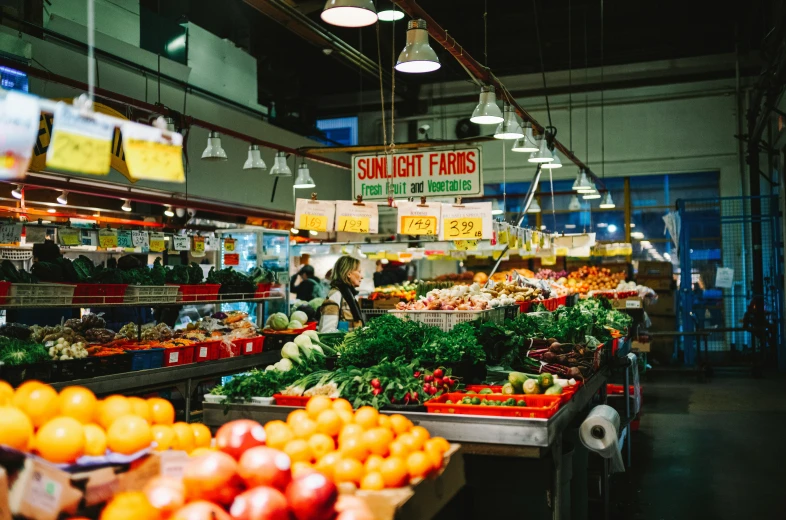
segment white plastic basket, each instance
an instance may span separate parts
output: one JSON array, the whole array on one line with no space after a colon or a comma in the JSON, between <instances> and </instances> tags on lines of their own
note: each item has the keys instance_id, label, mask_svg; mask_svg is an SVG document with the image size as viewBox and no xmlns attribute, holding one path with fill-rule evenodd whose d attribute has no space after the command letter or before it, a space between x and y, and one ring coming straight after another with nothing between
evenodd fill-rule
<instances>
[{"instance_id":1,"label":"white plastic basket","mask_svg":"<svg viewBox=\"0 0 786 520\"><path fill-rule=\"evenodd\" d=\"M204 394L204 402L209 403L220 404L227 397L224 395Z\"/></svg>"},{"instance_id":2,"label":"white plastic basket","mask_svg":"<svg viewBox=\"0 0 786 520\"><path fill-rule=\"evenodd\" d=\"M70 304L72 303L75 287L74 285L50 283L27 284L13 283L9 292L8 303L14 305L39 305Z\"/></svg>"},{"instance_id":3,"label":"white plastic basket","mask_svg":"<svg viewBox=\"0 0 786 520\"><path fill-rule=\"evenodd\" d=\"M151 286L129 285L126 290L124 298L124 302L129 303L171 303L177 301L179 286Z\"/></svg>"},{"instance_id":4,"label":"white plastic basket","mask_svg":"<svg viewBox=\"0 0 786 520\"><path fill-rule=\"evenodd\" d=\"M274 399L273 397L251 397L251 402L252 404L261 405L265 405L265 406L274 404L273 403Z\"/></svg>"},{"instance_id":5,"label":"white plastic basket","mask_svg":"<svg viewBox=\"0 0 786 520\"><path fill-rule=\"evenodd\" d=\"M0 250L0 259L9 260L21 261L28 260L32 258L32 249L12 249L4 248Z\"/></svg>"},{"instance_id":6,"label":"white plastic basket","mask_svg":"<svg viewBox=\"0 0 786 520\"><path fill-rule=\"evenodd\" d=\"M503 307L476 311L403 311L393 310L388 312L401 319L416 321L437 327L446 332L451 330L456 324L480 319L482 321L500 324L504 323L505 315L505 311Z\"/></svg>"}]
</instances>

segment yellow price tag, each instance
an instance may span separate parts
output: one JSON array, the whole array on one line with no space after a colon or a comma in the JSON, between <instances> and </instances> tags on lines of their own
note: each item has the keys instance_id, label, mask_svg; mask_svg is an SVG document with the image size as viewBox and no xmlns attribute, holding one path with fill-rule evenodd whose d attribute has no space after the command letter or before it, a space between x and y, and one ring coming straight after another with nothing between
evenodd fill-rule
<instances>
[{"instance_id":1,"label":"yellow price tag","mask_svg":"<svg viewBox=\"0 0 786 520\"><path fill-rule=\"evenodd\" d=\"M79 230L67 228L64 228L57 231L60 239L61 244L68 246L76 246L81 244L81 234Z\"/></svg>"},{"instance_id":2,"label":"yellow price tag","mask_svg":"<svg viewBox=\"0 0 786 520\"><path fill-rule=\"evenodd\" d=\"M482 237L482 219L477 217L471 217L469 218L464 218L446 219L443 223L444 236L446 240L465 240L478 239Z\"/></svg>"},{"instance_id":3,"label":"yellow price tag","mask_svg":"<svg viewBox=\"0 0 786 520\"><path fill-rule=\"evenodd\" d=\"M235 239L228 238L224 240L224 248L225 252L234 252L235 250Z\"/></svg>"},{"instance_id":4,"label":"yellow price tag","mask_svg":"<svg viewBox=\"0 0 786 520\"><path fill-rule=\"evenodd\" d=\"M193 236L192 239L192 248L194 252L205 252L205 238L201 236Z\"/></svg>"},{"instance_id":5,"label":"yellow price tag","mask_svg":"<svg viewBox=\"0 0 786 520\"><path fill-rule=\"evenodd\" d=\"M369 233L369 217L359 217L339 216L338 221L337 231L356 233Z\"/></svg>"},{"instance_id":6,"label":"yellow price tag","mask_svg":"<svg viewBox=\"0 0 786 520\"><path fill-rule=\"evenodd\" d=\"M462 251L468 251L477 250L477 246L478 242L477 240L455 240L454 244L457 250Z\"/></svg>"},{"instance_id":7,"label":"yellow price tag","mask_svg":"<svg viewBox=\"0 0 786 520\"><path fill-rule=\"evenodd\" d=\"M300 229L326 232L328 220L327 216L314 215L302 214L300 218L300 223L299 227ZM368 222L365 226L368 227Z\"/></svg>"},{"instance_id":8,"label":"yellow price tag","mask_svg":"<svg viewBox=\"0 0 786 520\"><path fill-rule=\"evenodd\" d=\"M182 147L168 144L136 139L129 139L124 144L125 159L131 176L136 179L145 179L174 182L185 182L182 157Z\"/></svg>"},{"instance_id":9,"label":"yellow price tag","mask_svg":"<svg viewBox=\"0 0 786 520\"><path fill-rule=\"evenodd\" d=\"M98 175L105 175L109 173L112 141L68 132L61 130L54 130L46 163L48 167L63 170Z\"/></svg>"},{"instance_id":10,"label":"yellow price tag","mask_svg":"<svg viewBox=\"0 0 786 520\"><path fill-rule=\"evenodd\" d=\"M434 216L403 216L401 219L401 228L402 234L411 235L437 235L437 218Z\"/></svg>"},{"instance_id":11,"label":"yellow price tag","mask_svg":"<svg viewBox=\"0 0 786 520\"><path fill-rule=\"evenodd\" d=\"M99 230L99 243L100 247L105 248L114 248L118 247L118 237L116 232L111 230Z\"/></svg>"},{"instance_id":12,"label":"yellow price tag","mask_svg":"<svg viewBox=\"0 0 786 520\"><path fill-rule=\"evenodd\" d=\"M498 238L498 242L501 244L508 244L510 235L507 229L500 231Z\"/></svg>"},{"instance_id":13,"label":"yellow price tag","mask_svg":"<svg viewBox=\"0 0 786 520\"><path fill-rule=\"evenodd\" d=\"M164 237L163 233L151 233L149 243L149 250L153 252L163 252L166 248Z\"/></svg>"}]
</instances>

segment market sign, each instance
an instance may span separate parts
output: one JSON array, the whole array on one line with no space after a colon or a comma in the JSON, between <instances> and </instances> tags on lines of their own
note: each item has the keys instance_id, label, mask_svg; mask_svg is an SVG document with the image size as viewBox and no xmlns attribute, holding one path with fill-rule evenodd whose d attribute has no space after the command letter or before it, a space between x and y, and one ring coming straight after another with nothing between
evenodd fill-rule
<instances>
[{"instance_id":1,"label":"market sign","mask_svg":"<svg viewBox=\"0 0 786 520\"><path fill-rule=\"evenodd\" d=\"M455 149L406 153L363 155L354 155L352 162L353 184L353 197L362 196L364 200L387 199L389 195L397 198L416 197L430 197L479 196L483 195L483 183L481 149L474 147Z\"/></svg>"}]
</instances>

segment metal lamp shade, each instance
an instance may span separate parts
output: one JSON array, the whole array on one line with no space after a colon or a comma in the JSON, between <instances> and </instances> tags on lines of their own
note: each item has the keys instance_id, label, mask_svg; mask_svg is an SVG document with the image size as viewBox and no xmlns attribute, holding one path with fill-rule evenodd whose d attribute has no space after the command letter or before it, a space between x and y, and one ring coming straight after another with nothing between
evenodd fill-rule
<instances>
[{"instance_id":1,"label":"metal lamp shade","mask_svg":"<svg viewBox=\"0 0 786 520\"><path fill-rule=\"evenodd\" d=\"M540 141L538 151L532 153L528 161L532 163L545 163L552 162L554 158L551 151L548 147L547 141L544 136Z\"/></svg>"},{"instance_id":2,"label":"metal lamp shade","mask_svg":"<svg viewBox=\"0 0 786 520\"><path fill-rule=\"evenodd\" d=\"M570 202L568 207L569 211L580 211L581 209L581 205L577 195L573 195L571 198Z\"/></svg>"},{"instance_id":3,"label":"metal lamp shade","mask_svg":"<svg viewBox=\"0 0 786 520\"><path fill-rule=\"evenodd\" d=\"M426 21L418 19L409 21L405 48L400 54L395 67L398 71L406 73L425 73L434 71L442 67L435 52L429 44Z\"/></svg>"},{"instance_id":4,"label":"metal lamp shade","mask_svg":"<svg viewBox=\"0 0 786 520\"><path fill-rule=\"evenodd\" d=\"M249 170L253 169L264 170L266 169L266 165L261 156L260 146L256 145L249 145L248 157L243 167L244 170Z\"/></svg>"},{"instance_id":5,"label":"metal lamp shade","mask_svg":"<svg viewBox=\"0 0 786 520\"><path fill-rule=\"evenodd\" d=\"M610 191L607 191L601 202L599 206L602 209L613 209L617 206L614 202Z\"/></svg>"},{"instance_id":6,"label":"metal lamp shade","mask_svg":"<svg viewBox=\"0 0 786 520\"><path fill-rule=\"evenodd\" d=\"M227 155L223 148L222 149L220 134L216 132L209 132L207 146L203 152L201 158L202 160L211 161L227 161Z\"/></svg>"},{"instance_id":7,"label":"metal lamp shade","mask_svg":"<svg viewBox=\"0 0 786 520\"><path fill-rule=\"evenodd\" d=\"M555 169L562 168L562 164L558 154L556 153L555 149L552 153L553 161L542 164L542 168L549 169Z\"/></svg>"},{"instance_id":8,"label":"metal lamp shade","mask_svg":"<svg viewBox=\"0 0 786 520\"><path fill-rule=\"evenodd\" d=\"M591 191L588 191L582 192L582 198L585 200L589 200L600 199L601 197L600 193L597 190L594 184L594 183L591 182Z\"/></svg>"},{"instance_id":9,"label":"metal lamp shade","mask_svg":"<svg viewBox=\"0 0 786 520\"><path fill-rule=\"evenodd\" d=\"M536 198L533 198L528 209L527 210L528 213L539 213L541 212L541 208Z\"/></svg>"},{"instance_id":10,"label":"metal lamp shade","mask_svg":"<svg viewBox=\"0 0 786 520\"><path fill-rule=\"evenodd\" d=\"M514 152L536 152L539 148L532 132L531 123L525 121L522 126L524 132L524 136L516 140L511 150Z\"/></svg>"},{"instance_id":11,"label":"metal lamp shade","mask_svg":"<svg viewBox=\"0 0 786 520\"><path fill-rule=\"evenodd\" d=\"M504 120L502 112L496 102L496 98L495 91L493 86L482 87L478 103L474 110L470 121L477 124L499 124Z\"/></svg>"},{"instance_id":12,"label":"metal lamp shade","mask_svg":"<svg viewBox=\"0 0 786 520\"><path fill-rule=\"evenodd\" d=\"M298 189L315 188L315 183L310 175L309 167L304 163L299 166L297 175L294 184L294 188Z\"/></svg>"},{"instance_id":13,"label":"metal lamp shade","mask_svg":"<svg viewBox=\"0 0 786 520\"><path fill-rule=\"evenodd\" d=\"M287 166L286 156L285 152L277 152L276 156L274 160L274 164L269 173L270 175L283 176L291 176L292 174L291 169Z\"/></svg>"},{"instance_id":14,"label":"metal lamp shade","mask_svg":"<svg viewBox=\"0 0 786 520\"><path fill-rule=\"evenodd\" d=\"M503 115L504 121L498 125L494 135L494 139L510 140L523 138L525 135L519 122L518 117L514 109L509 105L505 105Z\"/></svg>"},{"instance_id":15,"label":"metal lamp shade","mask_svg":"<svg viewBox=\"0 0 786 520\"><path fill-rule=\"evenodd\" d=\"M372 0L327 0L321 15L322 20L329 24L344 27L363 27L371 25L377 22L378 18L377 13Z\"/></svg>"},{"instance_id":16,"label":"metal lamp shade","mask_svg":"<svg viewBox=\"0 0 786 520\"><path fill-rule=\"evenodd\" d=\"M592 186L587 176L586 172L583 168L578 175L577 178L572 187L573 190L579 192L586 192L592 190Z\"/></svg>"}]
</instances>

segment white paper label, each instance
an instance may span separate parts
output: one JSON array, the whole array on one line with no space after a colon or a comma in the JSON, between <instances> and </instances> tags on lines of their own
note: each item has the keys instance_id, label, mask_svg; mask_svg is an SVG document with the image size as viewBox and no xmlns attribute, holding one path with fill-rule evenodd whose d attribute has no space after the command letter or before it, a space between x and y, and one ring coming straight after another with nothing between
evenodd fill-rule
<instances>
[{"instance_id":1,"label":"white paper label","mask_svg":"<svg viewBox=\"0 0 786 520\"><path fill-rule=\"evenodd\" d=\"M36 507L50 512L55 513L59 511L62 489L62 485L38 471L35 471L31 480L29 497L33 499L30 503Z\"/></svg>"},{"instance_id":2,"label":"white paper label","mask_svg":"<svg viewBox=\"0 0 786 520\"><path fill-rule=\"evenodd\" d=\"M169 363L175 363L178 361L179 357L179 352L171 352L169 355Z\"/></svg>"},{"instance_id":3,"label":"white paper label","mask_svg":"<svg viewBox=\"0 0 786 520\"><path fill-rule=\"evenodd\" d=\"M184 469L189 460L188 454L184 451L167 450L160 453L161 461L161 475L167 477L171 477L179 479L182 478L183 472Z\"/></svg>"},{"instance_id":4,"label":"white paper label","mask_svg":"<svg viewBox=\"0 0 786 520\"><path fill-rule=\"evenodd\" d=\"M200 358L204 358L207 357L208 353L208 348L206 347L200 347L199 356Z\"/></svg>"},{"instance_id":5,"label":"white paper label","mask_svg":"<svg viewBox=\"0 0 786 520\"><path fill-rule=\"evenodd\" d=\"M441 211L440 240L464 240L491 239L493 230L492 206L492 202L483 202L457 205L453 204L443 204Z\"/></svg>"},{"instance_id":6,"label":"white paper label","mask_svg":"<svg viewBox=\"0 0 786 520\"><path fill-rule=\"evenodd\" d=\"M179 251L190 250L191 245L190 244L190 237L183 235L173 235L174 246L174 250Z\"/></svg>"},{"instance_id":7,"label":"white paper label","mask_svg":"<svg viewBox=\"0 0 786 520\"><path fill-rule=\"evenodd\" d=\"M397 233L407 235L436 235L439 231L441 215L441 204L434 203L422 205L416 202L401 201L397 203Z\"/></svg>"},{"instance_id":8,"label":"white paper label","mask_svg":"<svg viewBox=\"0 0 786 520\"><path fill-rule=\"evenodd\" d=\"M253 342L247 342L245 348L246 349L245 352L248 353L252 352L253 348Z\"/></svg>"},{"instance_id":9,"label":"white paper label","mask_svg":"<svg viewBox=\"0 0 786 520\"><path fill-rule=\"evenodd\" d=\"M206 236L205 239L205 251L213 251L218 250L220 243L218 237L212 236Z\"/></svg>"},{"instance_id":10,"label":"white paper label","mask_svg":"<svg viewBox=\"0 0 786 520\"><path fill-rule=\"evenodd\" d=\"M134 230L132 233L132 243L134 247L149 248L149 236L147 231L141 231Z\"/></svg>"},{"instance_id":11,"label":"white paper label","mask_svg":"<svg viewBox=\"0 0 786 520\"><path fill-rule=\"evenodd\" d=\"M360 205L349 201L336 201L335 231L342 232L370 234L374 234L378 233L378 209L376 203L369 202L365 202Z\"/></svg>"},{"instance_id":12,"label":"white paper label","mask_svg":"<svg viewBox=\"0 0 786 520\"><path fill-rule=\"evenodd\" d=\"M21 240L22 224L12 224L10 225L6 225L0 226L0 243L6 244L19 242Z\"/></svg>"},{"instance_id":13,"label":"white paper label","mask_svg":"<svg viewBox=\"0 0 786 520\"><path fill-rule=\"evenodd\" d=\"M4 136L0 144L0 178L6 179L23 177L27 172L39 129L40 121L40 110L36 98L14 92L8 92L4 100L0 102L0 135Z\"/></svg>"},{"instance_id":14,"label":"white paper label","mask_svg":"<svg viewBox=\"0 0 786 520\"><path fill-rule=\"evenodd\" d=\"M294 226L299 229L308 230L312 230L320 232L326 232L334 229L336 203L332 201L314 201L307 199L297 199Z\"/></svg>"},{"instance_id":15,"label":"white paper label","mask_svg":"<svg viewBox=\"0 0 786 520\"><path fill-rule=\"evenodd\" d=\"M627 299L626 302L626 308L629 309L636 309L641 308L641 301L637 299Z\"/></svg>"},{"instance_id":16,"label":"white paper label","mask_svg":"<svg viewBox=\"0 0 786 520\"><path fill-rule=\"evenodd\" d=\"M734 268L718 267L716 273L715 287L720 288L730 288L733 286L734 278Z\"/></svg>"}]
</instances>

